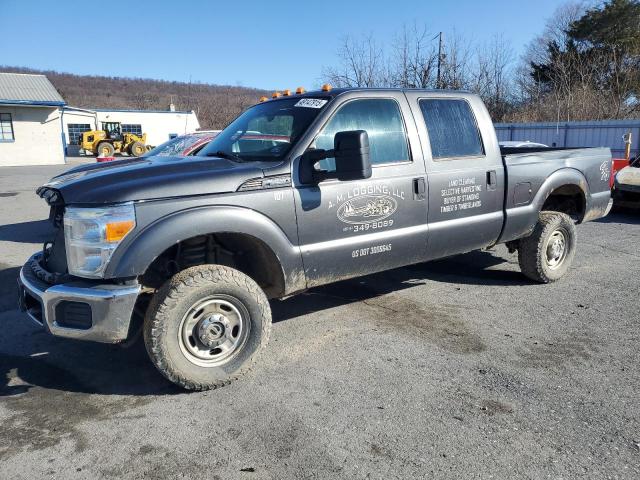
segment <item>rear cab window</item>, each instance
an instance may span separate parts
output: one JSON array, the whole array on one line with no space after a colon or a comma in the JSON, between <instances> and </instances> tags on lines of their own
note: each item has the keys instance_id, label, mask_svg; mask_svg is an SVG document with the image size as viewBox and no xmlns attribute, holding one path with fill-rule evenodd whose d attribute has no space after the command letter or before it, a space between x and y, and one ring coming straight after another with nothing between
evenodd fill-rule
<instances>
[{"instance_id":1,"label":"rear cab window","mask_svg":"<svg viewBox=\"0 0 640 480\"><path fill-rule=\"evenodd\" d=\"M481 137L474 114L468 102L462 99L420 99L419 104L428 132L433 160L442 160L469 157L482 157L485 153Z\"/></svg>"}]
</instances>

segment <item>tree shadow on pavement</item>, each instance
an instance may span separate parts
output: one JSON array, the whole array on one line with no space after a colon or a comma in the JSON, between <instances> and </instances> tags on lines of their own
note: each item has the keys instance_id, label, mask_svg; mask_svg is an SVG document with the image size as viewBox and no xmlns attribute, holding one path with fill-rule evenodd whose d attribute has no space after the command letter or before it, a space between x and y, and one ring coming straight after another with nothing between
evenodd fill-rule
<instances>
[{"instance_id":1,"label":"tree shadow on pavement","mask_svg":"<svg viewBox=\"0 0 640 480\"><path fill-rule=\"evenodd\" d=\"M476 251L442 260L413 265L310 289L302 294L285 299L272 301L271 305L274 323L314 312L365 300L399 291L419 285L424 285L429 281L457 284L472 285L517 286L533 284L518 271L490 268L502 264L507 264L506 260L488 251Z\"/></svg>"},{"instance_id":2,"label":"tree shadow on pavement","mask_svg":"<svg viewBox=\"0 0 640 480\"><path fill-rule=\"evenodd\" d=\"M10 224L0 225L0 241L6 241L20 243L41 243L51 239L53 231L53 227L49 219Z\"/></svg>"},{"instance_id":3,"label":"tree shadow on pavement","mask_svg":"<svg viewBox=\"0 0 640 480\"><path fill-rule=\"evenodd\" d=\"M0 397L24 393L34 387L38 387L69 392L105 395L152 395L178 393L182 391L162 377L149 360L145 349L144 342L140 339L126 349L116 345L80 341L53 337L24 314L16 310L1 312L3 332L0 338Z\"/></svg>"},{"instance_id":4,"label":"tree shadow on pavement","mask_svg":"<svg viewBox=\"0 0 640 480\"><path fill-rule=\"evenodd\" d=\"M595 220L595 222L602 223L613 223L635 225L640 225L640 209L630 209L620 209L615 212L611 213L605 217Z\"/></svg>"},{"instance_id":5,"label":"tree shadow on pavement","mask_svg":"<svg viewBox=\"0 0 640 480\"><path fill-rule=\"evenodd\" d=\"M118 346L52 337L15 308L17 266L0 270L3 288L0 292L0 314L3 330L0 340L0 397L21 394L34 387L69 392L105 395L131 395L138 396L172 394L184 392L161 376L149 360L143 342L139 340L126 350ZM474 252L440 261L415 265L323 286L284 300L271 301L274 322L283 321L307 314L396 292L432 281L456 284L489 285L521 285L530 283L518 272L491 268L506 261L488 252Z\"/></svg>"},{"instance_id":6,"label":"tree shadow on pavement","mask_svg":"<svg viewBox=\"0 0 640 480\"><path fill-rule=\"evenodd\" d=\"M406 267L430 280L440 282L470 285L511 286L519 286L533 284L520 271L518 265L517 270L510 270L502 268L494 269L498 265L506 266L510 263L504 258L496 254L494 250L476 250L468 253L426 263Z\"/></svg>"},{"instance_id":7,"label":"tree shadow on pavement","mask_svg":"<svg viewBox=\"0 0 640 480\"><path fill-rule=\"evenodd\" d=\"M62 339L50 336L43 328L36 325L24 314L17 311L17 283L20 267L0 263L0 315L2 330L0 337L0 397L18 395L36 387L68 392L109 395L150 395L183 392L161 376L149 360L143 342L139 340L126 350L120 346ZM52 225L47 219L0 226L0 241L24 243L38 243L51 239Z\"/></svg>"},{"instance_id":8,"label":"tree shadow on pavement","mask_svg":"<svg viewBox=\"0 0 640 480\"><path fill-rule=\"evenodd\" d=\"M18 267L10 267L0 263L0 313L16 308L17 304L17 280L20 268Z\"/></svg>"}]
</instances>

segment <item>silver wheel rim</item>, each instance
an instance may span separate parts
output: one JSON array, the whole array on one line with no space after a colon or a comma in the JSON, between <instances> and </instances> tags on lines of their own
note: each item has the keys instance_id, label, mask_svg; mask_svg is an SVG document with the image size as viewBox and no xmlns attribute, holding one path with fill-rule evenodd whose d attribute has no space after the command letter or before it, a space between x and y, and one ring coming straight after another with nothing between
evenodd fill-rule
<instances>
[{"instance_id":1,"label":"silver wheel rim","mask_svg":"<svg viewBox=\"0 0 640 480\"><path fill-rule=\"evenodd\" d=\"M192 305L182 319L178 331L178 339L181 351L190 362L203 367L212 367L219 366L229 361L244 346L250 329L249 315L245 307L232 297L218 295L204 298Z\"/></svg>"},{"instance_id":2,"label":"silver wheel rim","mask_svg":"<svg viewBox=\"0 0 640 480\"><path fill-rule=\"evenodd\" d=\"M560 267L566 258L567 252L567 237L562 230L557 230L552 233L547 242L545 250L546 254L546 264L551 269L556 269Z\"/></svg>"}]
</instances>

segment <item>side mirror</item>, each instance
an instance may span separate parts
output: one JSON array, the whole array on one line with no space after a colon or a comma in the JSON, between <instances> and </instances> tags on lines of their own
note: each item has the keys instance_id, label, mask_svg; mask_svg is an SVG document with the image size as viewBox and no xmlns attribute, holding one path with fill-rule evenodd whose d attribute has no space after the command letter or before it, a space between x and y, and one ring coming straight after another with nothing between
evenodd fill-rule
<instances>
[{"instance_id":1,"label":"side mirror","mask_svg":"<svg viewBox=\"0 0 640 480\"><path fill-rule=\"evenodd\" d=\"M336 177L340 180L354 180L371 178L372 170L370 159L370 152L368 135L366 131L362 130L355 130L353 131L345 131L336 133L334 140L334 155L336 167Z\"/></svg>"},{"instance_id":2,"label":"side mirror","mask_svg":"<svg viewBox=\"0 0 640 480\"><path fill-rule=\"evenodd\" d=\"M354 180L371 178L372 172L368 135L365 130L355 130L335 133L333 150L310 150L303 155L300 164L300 179L302 183L317 183L325 179L334 178L341 180ZM335 172L330 172L315 169L315 165L320 161L327 158L335 158Z\"/></svg>"}]
</instances>

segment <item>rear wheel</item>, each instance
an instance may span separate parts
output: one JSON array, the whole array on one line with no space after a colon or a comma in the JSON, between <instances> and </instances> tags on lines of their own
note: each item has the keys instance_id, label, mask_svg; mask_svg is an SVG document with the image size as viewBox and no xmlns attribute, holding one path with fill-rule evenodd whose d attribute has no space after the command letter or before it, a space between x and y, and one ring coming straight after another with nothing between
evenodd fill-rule
<instances>
[{"instance_id":1,"label":"rear wheel","mask_svg":"<svg viewBox=\"0 0 640 480\"><path fill-rule=\"evenodd\" d=\"M145 145L141 142L134 142L130 147L129 149L129 153L134 156L139 156L143 155L146 151Z\"/></svg>"},{"instance_id":2,"label":"rear wheel","mask_svg":"<svg viewBox=\"0 0 640 480\"><path fill-rule=\"evenodd\" d=\"M219 265L203 265L187 269L175 275L155 295L148 309L144 324L144 339L150 358L162 374L172 382L184 388L194 390L205 390L225 385L248 371L258 354L267 344L271 328L271 311L265 294L253 280L239 271Z\"/></svg>"},{"instance_id":3,"label":"rear wheel","mask_svg":"<svg viewBox=\"0 0 640 480\"><path fill-rule=\"evenodd\" d=\"M557 212L545 211L540 214L538 222L530 236L520 240L518 251L518 258L522 273L532 280L543 283L553 282L565 275L574 258L576 246L576 229L573 220L566 214Z\"/></svg>"},{"instance_id":4,"label":"rear wheel","mask_svg":"<svg viewBox=\"0 0 640 480\"><path fill-rule=\"evenodd\" d=\"M98 148L97 150L98 156L105 157L110 157L114 155L115 150L112 144L105 142L98 144Z\"/></svg>"}]
</instances>

